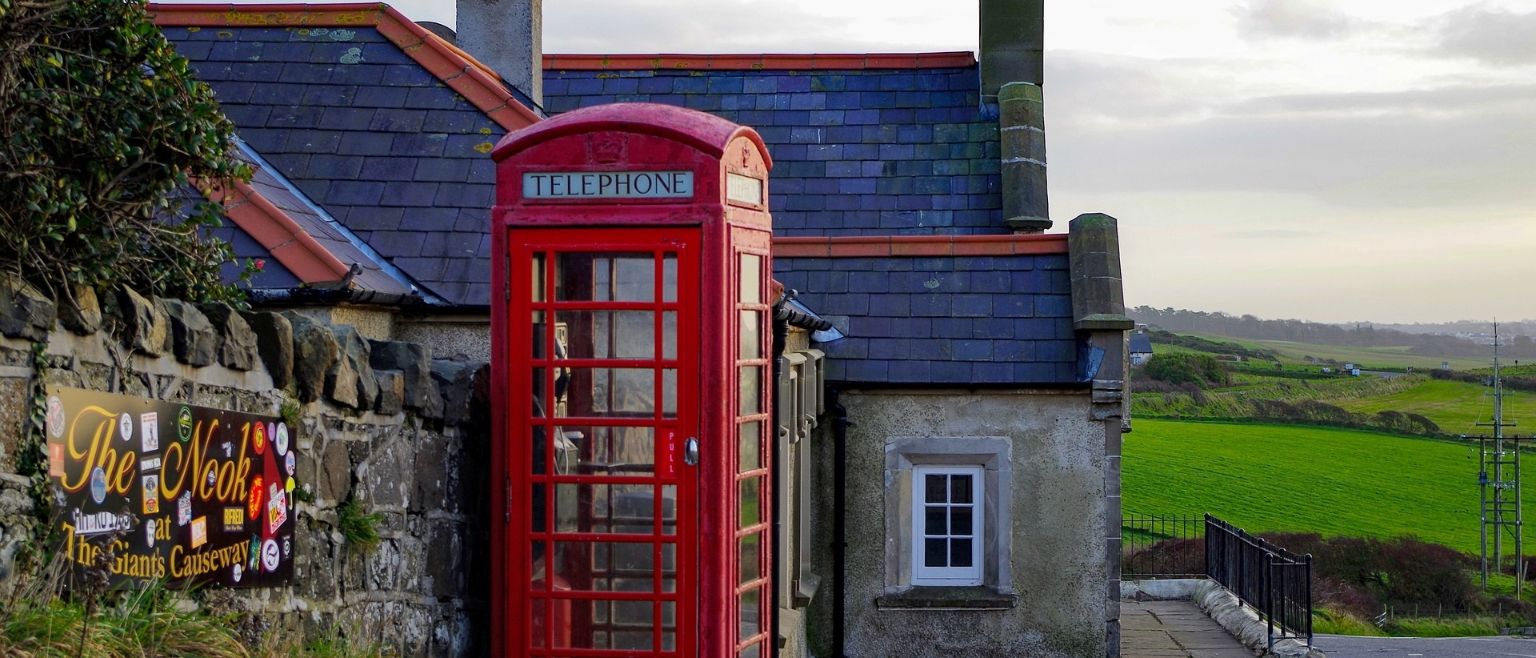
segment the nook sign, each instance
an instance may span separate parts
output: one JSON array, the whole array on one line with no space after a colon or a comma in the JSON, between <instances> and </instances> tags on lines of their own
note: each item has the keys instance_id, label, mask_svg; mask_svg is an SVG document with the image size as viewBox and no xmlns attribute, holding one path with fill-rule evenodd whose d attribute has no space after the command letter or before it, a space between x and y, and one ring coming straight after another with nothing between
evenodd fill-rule
<instances>
[{"instance_id":1,"label":"the nook sign","mask_svg":"<svg viewBox=\"0 0 1536 658\"><path fill-rule=\"evenodd\" d=\"M66 388L49 388L46 423L49 475L63 493L56 516L66 555L78 570L104 563L115 582L158 579L173 587L213 585L257 587L290 583L293 577L297 444L293 429L277 418Z\"/></svg>"}]
</instances>

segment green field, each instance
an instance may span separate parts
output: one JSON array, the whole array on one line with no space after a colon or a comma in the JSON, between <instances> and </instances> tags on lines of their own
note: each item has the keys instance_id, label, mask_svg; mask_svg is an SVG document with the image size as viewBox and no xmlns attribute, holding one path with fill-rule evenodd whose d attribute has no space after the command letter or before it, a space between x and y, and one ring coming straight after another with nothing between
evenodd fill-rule
<instances>
[{"instance_id":1,"label":"green field","mask_svg":"<svg viewBox=\"0 0 1536 658\"><path fill-rule=\"evenodd\" d=\"M1425 380L1408 390L1353 399L1328 400L1352 412L1369 413L1390 410L1422 414L1435 421L1446 434L1476 434L1492 432L1490 428L1475 426L1479 422L1491 422L1493 413L1492 388L1470 383L1440 380ZM1504 400L1505 422L1529 421L1536 428L1536 393L1506 390ZM1518 427L1510 432L1525 433L1525 429Z\"/></svg>"},{"instance_id":2,"label":"green field","mask_svg":"<svg viewBox=\"0 0 1536 658\"><path fill-rule=\"evenodd\" d=\"M1447 360L1453 369L1472 369L1488 367L1491 361L1491 351L1488 358L1433 357L1408 354L1408 347L1349 347L1276 340L1241 339L1211 334L1180 332L1186 334L1218 341L1232 342L1249 348L1260 348L1274 350L1280 354L1283 362L1303 363L1308 355L1318 359L1331 359L1343 362L1354 362L1366 369L1389 369L1411 367L1417 369L1429 369L1438 368ZM1166 345L1156 345L1155 350L1161 350Z\"/></svg>"},{"instance_id":3,"label":"green field","mask_svg":"<svg viewBox=\"0 0 1536 658\"><path fill-rule=\"evenodd\" d=\"M1477 455L1471 445L1439 440L1406 438L1370 432L1297 426L1187 422L1135 419L1133 432L1125 436L1123 456L1123 510L1143 514L1213 514L1251 531L1309 531L1331 536L1412 536L1475 553L1479 547ZM1536 503L1535 484L1526 488L1525 502Z\"/></svg>"}]
</instances>

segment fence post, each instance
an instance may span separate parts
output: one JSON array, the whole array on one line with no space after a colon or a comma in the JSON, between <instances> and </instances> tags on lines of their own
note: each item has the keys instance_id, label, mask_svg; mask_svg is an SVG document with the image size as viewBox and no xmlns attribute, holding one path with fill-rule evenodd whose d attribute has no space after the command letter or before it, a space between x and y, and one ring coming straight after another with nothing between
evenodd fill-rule
<instances>
[{"instance_id":1,"label":"fence post","mask_svg":"<svg viewBox=\"0 0 1536 658\"><path fill-rule=\"evenodd\" d=\"M1215 551L1210 548L1210 539L1217 537L1217 533L1210 531L1210 516L1207 512L1206 519L1206 578L1216 578L1220 580L1210 568L1210 559Z\"/></svg>"},{"instance_id":2,"label":"fence post","mask_svg":"<svg viewBox=\"0 0 1536 658\"><path fill-rule=\"evenodd\" d=\"M1263 593L1263 612L1267 622L1267 648L1272 652L1274 644L1274 617L1271 580L1274 563L1272 555L1266 554L1264 561L1264 581L1262 589Z\"/></svg>"},{"instance_id":3,"label":"fence post","mask_svg":"<svg viewBox=\"0 0 1536 658\"><path fill-rule=\"evenodd\" d=\"M1307 646L1311 649L1313 641L1312 592L1312 554L1305 554L1305 568L1306 608L1305 612L1306 622Z\"/></svg>"}]
</instances>

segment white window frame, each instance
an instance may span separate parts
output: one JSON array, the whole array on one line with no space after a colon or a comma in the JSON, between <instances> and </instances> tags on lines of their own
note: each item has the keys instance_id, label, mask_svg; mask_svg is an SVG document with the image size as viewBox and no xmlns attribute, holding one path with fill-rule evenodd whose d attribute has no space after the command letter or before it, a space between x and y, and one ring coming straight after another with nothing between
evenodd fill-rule
<instances>
[{"instance_id":1,"label":"white window frame","mask_svg":"<svg viewBox=\"0 0 1536 658\"><path fill-rule=\"evenodd\" d=\"M912 509L911 584L915 586L977 586L983 583L986 530L984 487L985 470L981 465L914 465L912 469ZM972 489L970 506L972 511L971 544L971 565L967 567L930 567L925 564L926 539L930 536L926 526L926 479L927 475L963 475L971 477ZM947 534L938 536L950 539L966 536ZM953 507L953 503L945 503L946 507Z\"/></svg>"}]
</instances>

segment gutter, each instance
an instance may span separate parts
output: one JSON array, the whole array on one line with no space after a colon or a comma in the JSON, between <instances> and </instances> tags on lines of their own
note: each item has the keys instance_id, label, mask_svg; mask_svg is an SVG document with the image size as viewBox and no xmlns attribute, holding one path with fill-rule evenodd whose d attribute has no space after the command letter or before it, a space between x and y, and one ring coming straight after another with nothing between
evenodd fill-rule
<instances>
[{"instance_id":1,"label":"gutter","mask_svg":"<svg viewBox=\"0 0 1536 658\"><path fill-rule=\"evenodd\" d=\"M423 298L418 293L389 293L377 291L346 288L324 288L301 287L288 289L252 289L247 291L252 305L279 305L290 304L313 305L327 305L339 303L348 303L382 305L404 308L433 305L430 301Z\"/></svg>"}]
</instances>

